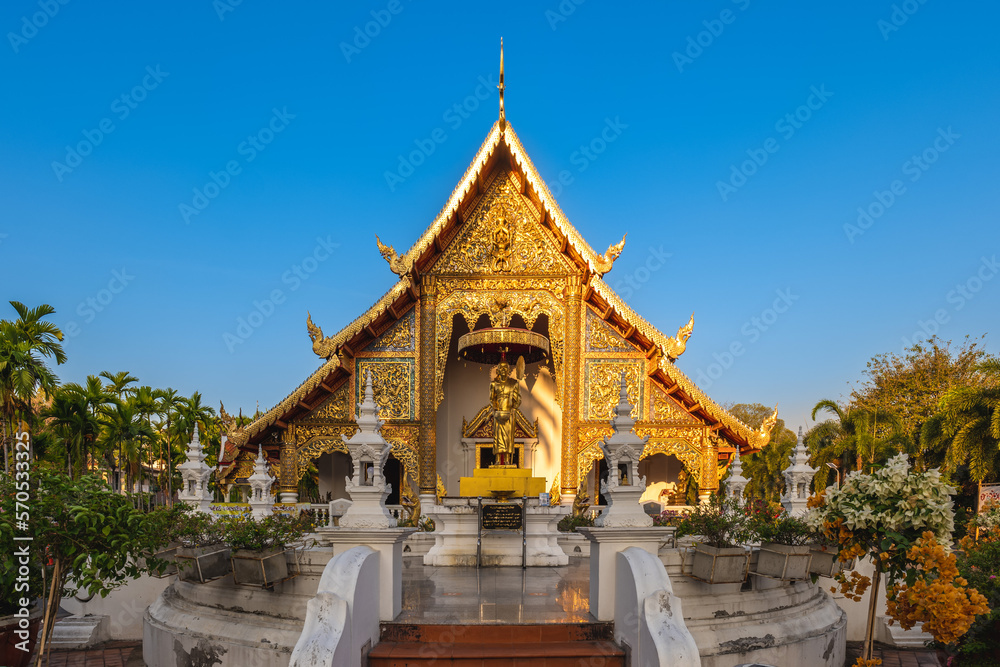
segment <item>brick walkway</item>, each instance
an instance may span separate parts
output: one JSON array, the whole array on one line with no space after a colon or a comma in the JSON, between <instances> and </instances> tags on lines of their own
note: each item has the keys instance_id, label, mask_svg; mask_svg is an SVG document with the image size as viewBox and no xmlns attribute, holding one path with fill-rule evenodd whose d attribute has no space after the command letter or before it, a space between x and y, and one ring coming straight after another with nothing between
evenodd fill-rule
<instances>
[{"instance_id":1,"label":"brick walkway","mask_svg":"<svg viewBox=\"0 0 1000 667\"><path fill-rule=\"evenodd\" d=\"M142 656L141 641L112 641L91 649L79 650L53 650L48 661L48 667L126 667L132 658L133 664L142 666Z\"/></svg>"},{"instance_id":2,"label":"brick walkway","mask_svg":"<svg viewBox=\"0 0 1000 667\"><path fill-rule=\"evenodd\" d=\"M874 657L882 658L882 667L942 667L935 651L928 649L896 649L888 647L882 644L876 643L873 652ZM851 667L861 653L863 648L863 642L848 642L847 649L847 666Z\"/></svg>"}]
</instances>

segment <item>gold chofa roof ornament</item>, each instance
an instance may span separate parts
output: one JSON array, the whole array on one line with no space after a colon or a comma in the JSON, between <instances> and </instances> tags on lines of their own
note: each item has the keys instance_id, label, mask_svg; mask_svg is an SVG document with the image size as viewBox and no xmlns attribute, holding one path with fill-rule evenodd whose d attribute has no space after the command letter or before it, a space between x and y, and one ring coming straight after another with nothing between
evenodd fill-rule
<instances>
[{"instance_id":1,"label":"gold chofa roof ornament","mask_svg":"<svg viewBox=\"0 0 1000 667\"><path fill-rule=\"evenodd\" d=\"M499 92L499 128L501 131L505 130L506 124L505 118L504 99L505 84L504 83L504 63L503 42L503 38L501 37L500 67L498 88Z\"/></svg>"}]
</instances>

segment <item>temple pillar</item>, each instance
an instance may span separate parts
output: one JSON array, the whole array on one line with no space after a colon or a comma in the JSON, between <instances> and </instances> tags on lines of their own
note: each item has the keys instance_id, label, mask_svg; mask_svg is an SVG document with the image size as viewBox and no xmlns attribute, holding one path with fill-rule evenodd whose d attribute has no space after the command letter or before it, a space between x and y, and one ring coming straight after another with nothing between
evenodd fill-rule
<instances>
[{"instance_id":1,"label":"temple pillar","mask_svg":"<svg viewBox=\"0 0 1000 667\"><path fill-rule=\"evenodd\" d=\"M708 502L712 493L717 492L719 488L718 465L718 457L719 449L717 436L705 433L702 440L702 446L701 467L699 485L699 500L703 504Z\"/></svg>"},{"instance_id":2,"label":"temple pillar","mask_svg":"<svg viewBox=\"0 0 1000 667\"><path fill-rule=\"evenodd\" d=\"M433 504L436 497L436 406L436 348L437 287L435 276L422 276L420 292L419 387L419 467L418 484L422 503L427 499Z\"/></svg>"},{"instance_id":3,"label":"temple pillar","mask_svg":"<svg viewBox=\"0 0 1000 667\"><path fill-rule=\"evenodd\" d=\"M565 348L563 391L561 466L560 481L563 499L575 497L578 486L578 442L581 396L581 364L582 298L583 293L581 276L570 276L567 280L567 286L565 292Z\"/></svg>"},{"instance_id":4,"label":"temple pillar","mask_svg":"<svg viewBox=\"0 0 1000 667\"><path fill-rule=\"evenodd\" d=\"M281 503L298 503L298 460L294 429L290 428L286 431L281 444L279 473L280 477L280 495L279 499Z\"/></svg>"}]
</instances>

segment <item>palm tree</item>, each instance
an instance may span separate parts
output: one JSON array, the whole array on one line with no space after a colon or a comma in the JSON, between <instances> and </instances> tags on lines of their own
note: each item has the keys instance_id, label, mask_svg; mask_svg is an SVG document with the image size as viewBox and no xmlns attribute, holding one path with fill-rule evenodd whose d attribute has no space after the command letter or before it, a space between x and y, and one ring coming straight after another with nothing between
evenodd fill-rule
<instances>
[{"instance_id":1,"label":"palm tree","mask_svg":"<svg viewBox=\"0 0 1000 667\"><path fill-rule=\"evenodd\" d=\"M900 430L898 420L892 414L879 410L872 410L849 406L846 411L835 402L829 399L823 399L814 406L811 416L814 421L821 411L829 412L836 417L836 421L830 420L824 424L815 437L828 439L829 444L824 456L834 455L838 458L846 458L853 455L856 459L857 470L862 471L866 463L873 468L876 463L884 461L896 452L905 451L911 443L908 437ZM821 457L817 455L816 463L822 462Z\"/></svg>"},{"instance_id":2,"label":"palm tree","mask_svg":"<svg viewBox=\"0 0 1000 667\"><path fill-rule=\"evenodd\" d=\"M126 402L140 417L144 418L151 431L154 433L154 438L158 439L158 434L152 426L152 416L159 413L160 403L157 398L155 390L149 386L142 386L137 389L133 390ZM146 458L140 450L139 456L140 462L145 462ZM143 468L141 465L139 470L140 478L140 487L142 482L142 476Z\"/></svg>"},{"instance_id":3,"label":"palm tree","mask_svg":"<svg viewBox=\"0 0 1000 667\"><path fill-rule=\"evenodd\" d=\"M63 335L56 325L43 319L56 311L46 303L31 309L16 301L9 301L19 316L16 321L0 320L0 426L0 437L3 441L4 469L9 472L9 437L13 435L17 419L23 418L32 422L34 418L33 398L39 388L47 397L59 381L45 363L45 358L52 358L60 365L67 360L61 344Z\"/></svg>"},{"instance_id":4,"label":"palm tree","mask_svg":"<svg viewBox=\"0 0 1000 667\"><path fill-rule=\"evenodd\" d=\"M88 411L85 403L79 395L62 389L57 389L53 396L52 404L42 412L42 416L48 420L52 429L58 437L66 451L68 475L75 479L82 470L86 460L86 443L85 434L98 432L100 428L97 418Z\"/></svg>"},{"instance_id":5,"label":"palm tree","mask_svg":"<svg viewBox=\"0 0 1000 667\"><path fill-rule=\"evenodd\" d=\"M92 418L83 423L86 430L82 433L83 441L83 455L87 470L90 470L92 460L96 459L97 453L95 447L98 443L100 432L100 417L111 407L121 403L114 395L107 392L98 376L88 375L84 386L77 383L67 383L61 388L66 392L70 393L82 402L84 411ZM118 463L114 451L104 451L103 455L112 470L112 475L117 475L118 469Z\"/></svg>"},{"instance_id":6,"label":"palm tree","mask_svg":"<svg viewBox=\"0 0 1000 667\"><path fill-rule=\"evenodd\" d=\"M102 430L100 443L109 451L113 451L117 448L126 477L125 482L126 493L130 496L137 477L141 472L142 463L141 458L142 442L155 436L153 429L131 405L120 402L105 410L101 417ZM139 476L140 490L141 492L141 476Z\"/></svg>"},{"instance_id":7,"label":"palm tree","mask_svg":"<svg viewBox=\"0 0 1000 667\"><path fill-rule=\"evenodd\" d=\"M993 358L981 363L977 368L983 379L974 386L955 387L945 392L939 403L939 412L925 422L921 434L921 443L931 449L944 449L944 469L953 471L959 466L968 462L970 477L980 484L989 476L997 474L1000 469L1000 359Z\"/></svg>"},{"instance_id":8,"label":"palm tree","mask_svg":"<svg viewBox=\"0 0 1000 667\"><path fill-rule=\"evenodd\" d=\"M100 372L100 377L107 379L110 383L105 386L105 391L113 394L121 401L124 395L130 394L135 390L127 386L138 381L138 377L133 376L127 371L123 371L113 374L107 371Z\"/></svg>"}]
</instances>

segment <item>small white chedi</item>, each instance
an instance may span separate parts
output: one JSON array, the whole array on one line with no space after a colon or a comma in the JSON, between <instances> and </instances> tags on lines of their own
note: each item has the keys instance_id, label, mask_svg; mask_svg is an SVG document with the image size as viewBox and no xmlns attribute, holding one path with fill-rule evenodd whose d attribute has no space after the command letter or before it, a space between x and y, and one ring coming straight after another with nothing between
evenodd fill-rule
<instances>
[{"instance_id":1,"label":"small white chedi","mask_svg":"<svg viewBox=\"0 0 1000 667\"><path fill-rule=\"evenodd\" d=\"M373 398L371 373L366 373L364 399L355 418L359 430L349 439L341 436L353 461L353 475L346 478L346 489L352 500L351 505L340 519L339 526L343 528L365 529L394 528L397 522L386 507L385 502L391 491L391 486L385 482L383 467L391 451L391 444L380 435L384 421L378 418L379 409Z\"/></svg>"},{"instance_id":2,"label":"small white chedi","mask_svg":"<svg viewBox=\"0 0 1000 667\"><path fill-rule=\"evenodd\" d=\"M809 455L804 443L802 429L800 425L798 432L796 445L791 455L790 466L783 471L785 482L785 493L781 498L781 504L791 516L804 516L808 509L808 501L810 485L817 470L808 465Z\"/></svg>"},{"instance_id":3,"label":"small white chedi","mask_svg":"<svg viewBox=\"0 0 1000 667\"><path fill-rule=\"evenodd\" d=\"M271 492L274 479L269 472L266 459L263 454L262 448L259 444L257 460L255 460L254 473L247 479L251 489L251 497L249 503L253 516L259 518L272 514L274 502Z\"/></svg>"},{"instance_id":4,"label":"small white chedi","mask_svg":"<svg viewBox=\"0 0 1000 667\"><path fill-rule=\"evenodd\" d=\"M595 526L607 528L648 527L653 525L653 518L644 512L640 504L640 499L645 489L645 477L638 477L638 463L648 438L640 438L633 430L635 420L631 417L632 407L628 400L625 375L622 373L618 405L614 408L611 423L614 432L602 442L601 446L608 468L608 479L601 482L601 491L605 496L608 505L595 520Z\"/></svg>"},{"instance_id":5,"label":"small white chedi","mask_svg":"<svg viewBox=\"0 0 1000 667\"><path fill-rule=\"evenodd\" d=\"M212 494L208 489L208 481L213 469L205 463L205 455L200 440L199 428L197 424L187 451L187 461L177 466L177 471L182 475L183 485L178 495L179 500L191 504L198 510L207 513L211 511Z\"/></svg>"},{"instance_id":6,"label":"small white chedi","mask_svg":"<svg viewBox=\"0 0 1000 667\"><path fill-rule=\"evenodd\" d=\"M741 506L744 504L744 492L750 481L742 475L743 469L738 447L732 461L729 467L730 471L730 475L726 483L727 496L733 499Z\"/></svg>"}]
</instances>

